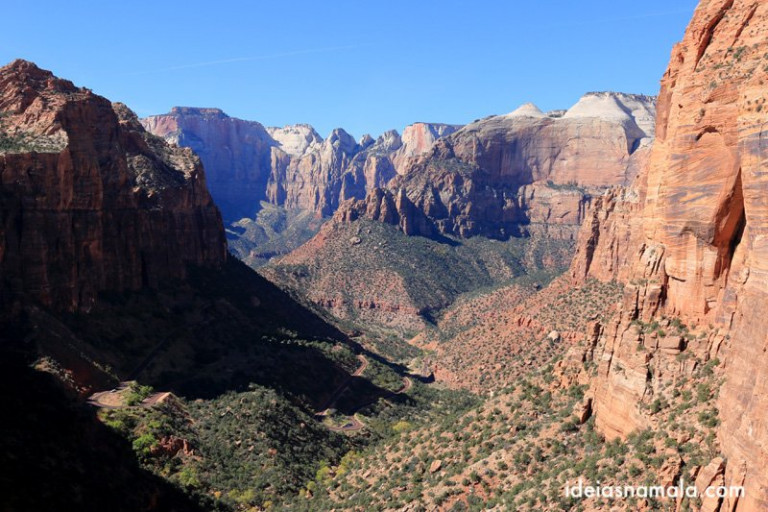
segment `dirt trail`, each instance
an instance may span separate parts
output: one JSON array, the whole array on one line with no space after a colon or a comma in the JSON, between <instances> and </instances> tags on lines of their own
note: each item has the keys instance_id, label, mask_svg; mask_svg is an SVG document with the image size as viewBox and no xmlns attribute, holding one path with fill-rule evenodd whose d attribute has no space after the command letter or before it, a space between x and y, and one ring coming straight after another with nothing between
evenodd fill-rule
<instances>
[{"instance_id":1,"label":"dirt trail","mask_svg":"<svg viewBox=\"0 0 768 512\"><path fill-rule=\"evenodd\" d=\"M337 432L349 432L358 431L365 427L365 424L356 416L356 412L376 401L371 401L358 406L353 412L346 423L341 426L328 426L329 430ZM333 394L333 402L321 412L316 415L319 417L327 417L328 411L335 403L335 402L351 381L351 377ZM412 380L408 377L403 377L403 383L401 388L396 391L386 393L394 395L405 393L409 391L413 385ZM359 378L368 366L367 359L363 356L359 354L358 358L363 364L351 375Z\"/></svg>"},{"instance_id":2,"label":"dirt trail","mask_svg":"<svg viewBox=\"0 0 768 512\"><path fill-rule=\"evenodd\" d=\"M111 390L103 391L94 393L88 398L87 403L99 408L110 409L119 409L129 407L125 402L124 395L130 386L130 382L121 382L117 387ZM169 392L155 392L134 406L149 408L156 405L166 400L172 394Z\"/></svg>"}]
</instances>

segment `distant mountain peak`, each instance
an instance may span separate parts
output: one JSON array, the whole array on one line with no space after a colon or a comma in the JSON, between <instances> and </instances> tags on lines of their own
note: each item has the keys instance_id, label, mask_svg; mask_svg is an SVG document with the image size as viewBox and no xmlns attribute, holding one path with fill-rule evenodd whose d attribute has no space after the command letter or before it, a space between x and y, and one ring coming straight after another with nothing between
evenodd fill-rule
<instances>
[{"instance_id":1,"label":"distant mountain peak","mask_svg":"<svg viewBox=\"0 0 768 512\"><path fill-rule=\"evenodd\" d=\"M528 102L522 105L513 111L507 114L506 117L545 117L545 115L534 103Z\"/></svg>"}]
</instances>

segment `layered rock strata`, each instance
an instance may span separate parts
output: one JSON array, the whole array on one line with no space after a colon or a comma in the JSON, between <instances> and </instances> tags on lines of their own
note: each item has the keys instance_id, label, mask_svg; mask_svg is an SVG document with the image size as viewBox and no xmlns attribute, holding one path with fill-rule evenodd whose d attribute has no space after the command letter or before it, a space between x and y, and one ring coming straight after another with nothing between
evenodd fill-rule
<instances>
[{"instance_id":1,"label":"layered rock strata","mask_svg":"<svg viewBox=\"0 0 768 512\"><path fill-rule=\"evenodd\" d=\"M217 266L223 263L227 252L219 212L208 193L201 163L191 150L174 147L145 132L135 115L122 104L114 104L86 89L79 88L26 61L18 60L0 69L0 272L3 298L9 299L23 295L56 309L87 310L102 290L132 290L156 285L163 280L185 277L188 265Z\"/></svg>"},{"instance_id":2,"label":"layered rock strata","mask_svg":"<svg viewBox=\"0 0 768 512\"><path fill-rule=\"evenodd\" d=\"M654 98L617 93L589 93L568 111L545 114L532 104L527 104L508 114L479 120L435 141L425 154L411 158L398 169L398 175L386 186L396 196L402 193L433 225L429 228L443 234L464 237L480 235L496 238L537 234L569 239L574 238L592 196L610 187L624 185L631 181L647 159L653 135ZM370 210L370 206L352 205L351 209Z\"/></svg>"},{"instance_id":3,"label":"layered rock strata","mask_svg":"<svg viewBox=\"0 0 768 512\"><path fill-rule=\"evenodd\" d=\"M718 400L720 449L727 459L724 481L729 485L746 485L745 497L714 502L712 510L758 511L768 509L768 472L766 466L768 435L764 419L768 404L768 358L765 351L768 321L762 313L768 304L768 226L766 158L765 105L768 90L765 73L765 31L768 27L768 3L731 0L702 0L681 42L674 47L668 69L663 78L658 107L656 137L649 164L630 193L603 197L586 221L571 275L577 280L587 276L625 281L626 291L621 314L597 330L593 352L585 356L598 363L598 376L593 380L594 408L598 427L610 437L621 436L654 423L641 404L664 394L663 389L697 370L697 365L709 360L724 362L723 383ZM656 321L667 334L654 336L643 327ZM686 325L683 336L669 337L670 325Z\"/></svg>"}]
</instances>

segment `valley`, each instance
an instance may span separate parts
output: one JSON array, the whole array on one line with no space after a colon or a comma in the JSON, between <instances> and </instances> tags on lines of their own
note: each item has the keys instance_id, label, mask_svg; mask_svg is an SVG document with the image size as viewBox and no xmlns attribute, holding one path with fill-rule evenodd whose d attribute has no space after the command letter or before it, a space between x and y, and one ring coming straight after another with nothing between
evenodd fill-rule
<instances>
[{"instance_id":1,"label":"valley","mask_svg":"<svg viewBox=\"0 0 768 512\"><path fill-rule=\"evenodd\" d=\"M428 121L357 138L337 127L325 138L309 123L277 127L230 116L218 107L173 107L168 113L144 116L21 58L0 68L0 379L5 393L0 394L0 510L225 511L642 511L755 512L768 509L766 320L768 235L764 97L768 92L768 1L702 0L670 58L658 96L617 92L586 92L569 109L542 111L532 103L463 124ZM613 489L690 487L696 494L673 497L578 495L566 491L587 483ZM712 496L707 489L739 488L739 495Z\"/></svg>"}]
</instances>

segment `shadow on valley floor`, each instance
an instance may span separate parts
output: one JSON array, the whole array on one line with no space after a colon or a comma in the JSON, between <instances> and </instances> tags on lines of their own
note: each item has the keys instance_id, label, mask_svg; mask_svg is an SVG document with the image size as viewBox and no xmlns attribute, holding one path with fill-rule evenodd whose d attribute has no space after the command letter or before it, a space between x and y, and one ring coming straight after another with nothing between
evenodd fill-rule
<instances>
[{"instance_id":1,"label":"shadow on valley floor","mask_svg":"<svg viewBox=\"0 0 768 512\"><path fill-rule=\"evenodd\" d=\"M233 257L221 270L193 270L187 283L165 283L160 290L106 295L87 313L61 314L20 298L0 308L0 350L15 354L0 358L0 383L5 391L0 403L12 420L0 422L0 469L0 496L16 510L58 509L63 510L196 510L237 509L242 502L255 506L299 492L323 464L338 464L344 454L391 435L391 425L407 415L423 415L435 399L420 383L406 393L416 379L408 369L370 351L304 307ZM98 390L109 390L128 377L181 397L159 407L122 406L97 412L85 405L85 397ZM332 421L316 421L319 408L331 400L337 413L350 416L364 408L375 413L366 413L365 431L348 436L333 430ZM181 456L145 453L172 440L184 440L194 453ZM211 503L216 490L228 491ZM361 360L368 362L360 372Z\"/></svg>"},{"instance_id":2,"label":"shadow on valley floor","mask_svg":"<svg viewBox=\"0 0 768 512\"><path fill-rule=\"evenodd\" d=\"M189 283L168 283L158 290L104 295L89 313L55 314L37 306L27 306L15 322L39 355L48 356L72 371L75 380L91 390L109 389L119 381L135 380L189 399L210 399L229 391L242 391L255 384L273 389L309 409L317 409L358 367L354 354L362 354L403 378L409 370L371 352L298 302L235 258L230 258L222 270L191 269ZM364 398L386 395L390 390L377 386L363 375L358 386Z\"/></svg>"},{"instance_id":3,"label":"shadow on valley floor","mask_svg":"<svg viewBox=\"0 0 768 512\"><path fill-rule=\"evenodd\" d=\"M164 476L165 465L179 460L157 456L143 461L135 443L151 429L154 416L160 424L173 423L173 429L155 433L155 443L168 434L186 438L198 453L171 472L175 483L183 478L178 471L195 471L204 486L239 490L241 477L255 467L263 468L263 487L252 501L257 504L285 493L295 492L312 477L322 459L335 463L350 447L350 441L311 418L345 382L355 381L350 397L355 407L379 398L394 399L385 382L401 383L405 369L369 352L232 257L223 269L214 270L193 269L187 283L166 283L161 290L105 295L88 313L61 314L20 298L0 309L0 383L4 392L0 404L9 420L0 421L0 495L11 510L188 510L226 508L234 501L228 498L215 505L206 502L208 494L196 488L193 496L147 470L147 463ZM178 411L170 408L107 411L107 427L83 399L94 391L110 389L128 377L182 397ZM358 356L369 358L376 369L370 376L352 377L359 364ZM253 453L233 445L235 438L253 439ZM212 468L228 466L223 473ZM230 411L223 420L221 410Z\"/></svg>"},{"instance_id":4,"label":"shadow on valley floor","mask_svg":"<svg viewBox=\"0 0 768 512\"><path fill-rule=\"evenodd\" d=\"M0 395L0 408L4 411L0 429L0 493L3 510L16 511L58 510L171 511L195 511L212 510L216 505L189 496L176 486L140 467L129 442L97 420L95 411L70 397L53 376L30 368L30 358L21 351L12 351L11 341L4 335L3 346L0 350L0 384L4 392Z\"/></svg>"}]
</instances>

